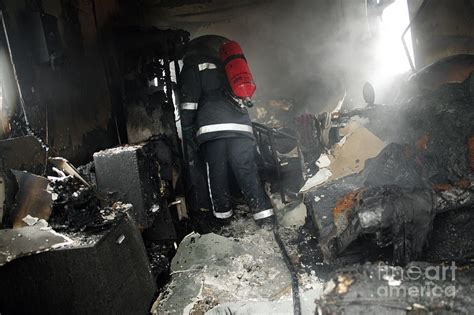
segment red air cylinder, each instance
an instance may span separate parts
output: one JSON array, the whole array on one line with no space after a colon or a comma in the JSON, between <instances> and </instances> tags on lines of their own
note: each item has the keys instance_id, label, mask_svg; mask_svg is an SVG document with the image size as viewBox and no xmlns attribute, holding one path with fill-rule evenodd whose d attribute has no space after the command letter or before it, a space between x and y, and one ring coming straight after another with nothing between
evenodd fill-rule
<instances>
[{"instance_id":1,"label":"red air cylinder","mask_svg":"<svg viewBox=\"0 0 474 315\"><path fill-rule=\"evenodd\" d=\"M243 99L250 99L253 95L256 89L256 86L249 68L246 59L240 46L236 41L230 41L223 44L220 48L220 58L223 63L226 75L233 93L237 97Z\"/></svg>"}]
</instances>

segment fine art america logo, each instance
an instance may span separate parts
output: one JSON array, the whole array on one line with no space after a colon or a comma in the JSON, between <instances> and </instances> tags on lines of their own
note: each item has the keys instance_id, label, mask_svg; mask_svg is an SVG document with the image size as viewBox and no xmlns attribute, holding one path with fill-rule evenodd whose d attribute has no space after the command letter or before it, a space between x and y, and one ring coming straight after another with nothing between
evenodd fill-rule
<instances>
[{"instance_id":1,"label":"fine art america logo","mask_svg":"<svg viewBox=\"0 0 474 315\"><path fill-rule=\"evenodd\" d=\"M391 266L379 263L378 268L378 280L385 280L386 285L378 286L377 293L380 297L401 298L409 297L413 298L426 297L454 297L456 293L456 289L454 282L456 279L456 265L454 261L449 265L434 266L422 267L413 265L406 268Z\"/></svg>"}]
</instances>

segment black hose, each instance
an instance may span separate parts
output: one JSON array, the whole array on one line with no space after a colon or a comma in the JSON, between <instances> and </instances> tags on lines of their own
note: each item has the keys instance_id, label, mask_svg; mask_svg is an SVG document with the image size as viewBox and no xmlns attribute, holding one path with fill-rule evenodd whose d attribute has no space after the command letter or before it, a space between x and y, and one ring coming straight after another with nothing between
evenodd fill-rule
<instances>
[{"instance_id":1,"label":"black hose","mask_svg":"<svg viewBox=\"0 0 474 315\"><path fill-rule=\"evenodd\" d=\"M297 273L294 266L291 261L287 251L282 241L278 232L278 226L276 223L273 230L274 237L280 249L285 263L290 273L292 291L293 303L293 311L294 315L301 315L301 307L300 296Z\"/></svg>"}]
</instances>

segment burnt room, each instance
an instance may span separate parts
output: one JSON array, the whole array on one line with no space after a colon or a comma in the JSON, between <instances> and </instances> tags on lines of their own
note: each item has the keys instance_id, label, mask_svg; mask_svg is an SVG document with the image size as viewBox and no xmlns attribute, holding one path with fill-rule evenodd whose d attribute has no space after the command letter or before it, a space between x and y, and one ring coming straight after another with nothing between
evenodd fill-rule
<instances>
[{"instance_id":1,"label":"burnt room","mask_svg":"<svg viewBox=\"0 0 474 315\"><path fill-rule=\"evenodd\" d=\"M187 315L276 314L474 314L474 0L0 0L0 315L31 314L183 314Z\"/></svg>"}]
</instances>

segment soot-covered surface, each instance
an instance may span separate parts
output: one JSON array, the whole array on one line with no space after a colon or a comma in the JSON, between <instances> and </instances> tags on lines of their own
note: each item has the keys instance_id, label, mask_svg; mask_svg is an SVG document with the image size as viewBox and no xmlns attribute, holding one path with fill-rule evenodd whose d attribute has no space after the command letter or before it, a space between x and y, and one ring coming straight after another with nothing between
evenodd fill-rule
<instances>
[{"instance_id":1,"label":"soot-covered surface","mask_svg":"<svg viewBox=\"0 0 474 315\"><path fill-rule=\"evenodd\" d=\"M205 312L215 308L210 314L221 314L223 309L238 313L247 314L258 312L263 314L292 312L291 287L289 273L285 266L272 232L261 229L256 225L247 206L238 206L230 223L226 225L212 224L210 220L207 226L212 232L207 234L192 234L186 237L179 246L177 253L171 264L171 280L160 297L155 312L181 313L185 311ZM312 260L306 257L314 254L311 241L315 237L302 227L306 211L301 210L302 203L294 203L285 207L279 203L278 218L285 226L279 227L280 234L292 261L297 267L302 295L303 312L310 315L314 309L314 299L320 295L323 281L321 278L329 276L325 266L319 261ZM302 247L298 245L302 243L306 243Z\"/></svg>"},{"instance_id":2,"label":"soot-covered surface","mask_svg":"<svg viewBox=\"0 0 474 315\"><path fill-rule=\"evenodd\" d=\"M457 265L453 263L442 265L415 262L404 268L391 266L381 263L348 266L340 269L332 275L332 279L326 283L323 296L316 301L318 312L324 314L385 314L389 315L396 314L447 314L471 314L474 310L474 274L472 266L466 265Z\"/></svg>"},{"instance_id":3,"label":"soot-covered surface","mask_svg":"<svg viewBox=\"0 0 474 315\"><path fill-rule=\"evenodd\" d=\"M338 256L369 234L380 248L393 247L393 259L395 263L405 264L413 260L422 259L424 248L430 236L434 236L438 233L433 228L435 215L473 206L474 200L474 188L471 147L474 131L472 124L474 120L473 93L472 84L474 76L463 82L446 84L431 93L416 97L404 104L381 106L376 106L365 111L365 126L389 144L375 157L366 161L364 169L360 173L329 181L309 191L304 198L320 234L319 243L326 261L336 261ZM451 223L452 227L442 226L439 219L437 229L450 229L454 236L461 240L467 236L457 236L457 231L454 227L455 223ZM431 251L443 252L449 258L462 252L454 250L452 255L441 249L434 249L432 244ZM463 254L469 254L469 241L466 246ZM465 220L466 224L473 228L471 220ZM469 228L459 227L460 233ZM449 235L445 233L445 239L450 239Z\"/></svg>"},{"instance_id":4,"label":"soot-covered surface","mask_svg":"<svg viewBox=\"0 0 474 315\"><path fill-rule=\"evenodd\" d=\"M429 261L435 261L456 260L462 262L468 261L474 258L474 235L473 231L474 223L474 207L467 207L461 209L449 211L438 215L435 219L433 230L427 246L425 259Z\"/></svg>"}]
</instances>

